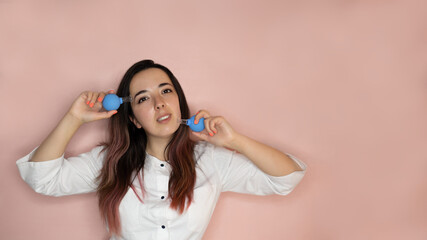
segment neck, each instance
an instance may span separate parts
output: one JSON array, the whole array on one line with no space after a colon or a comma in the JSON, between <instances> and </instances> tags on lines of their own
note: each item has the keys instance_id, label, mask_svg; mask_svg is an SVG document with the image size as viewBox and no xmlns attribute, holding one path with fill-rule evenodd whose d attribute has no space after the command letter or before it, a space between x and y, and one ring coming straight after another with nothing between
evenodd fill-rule
<instances>
[{"instance_id":1,"label":"neck","mask_svg":"<svg viewBox=\"0 0 427 240\"><path fill-rule=\"evenodd\" d=\"M149 154L159 159L159 160L166 161L164 153L165 153L166 146L167 146L171 139L172 138L163 138L149 137L147 144L146 151Z\"/></svg>"}]
</instances>

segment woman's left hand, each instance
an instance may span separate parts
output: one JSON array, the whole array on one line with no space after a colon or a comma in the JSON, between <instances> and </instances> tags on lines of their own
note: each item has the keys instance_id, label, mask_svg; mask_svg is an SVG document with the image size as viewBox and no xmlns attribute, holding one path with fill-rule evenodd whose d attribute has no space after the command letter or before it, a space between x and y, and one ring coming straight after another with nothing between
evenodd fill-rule
<instances>
[{"instance_id":1,"label":"woman's left hand","mask_svg":"<svg viewBox=\"0 0 427 240\"><path fill-rule=\"evenodd\" d=\"M205 128L202 132L195 132L191 131L194 136L201 140L206 141L215 145L218 146L231 148L233 140L234 140L237 134L226 120L224 117L218 116L211 116L206 110L202 110L197 113L194 121L195 121L196 125L201 118L205 118L204 122Z\"/></svg>"}]
</instances>

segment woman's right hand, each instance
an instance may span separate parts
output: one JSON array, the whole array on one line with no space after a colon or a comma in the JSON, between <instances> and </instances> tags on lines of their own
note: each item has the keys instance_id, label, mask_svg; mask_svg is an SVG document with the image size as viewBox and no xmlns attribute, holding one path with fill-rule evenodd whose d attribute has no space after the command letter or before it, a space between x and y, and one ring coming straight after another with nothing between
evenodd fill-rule
<instances>
[{"instance_id":1,"label":"woman's right hand","mask_svg":"<svg viewBox=\"0 0 427 240\"><path fill-rule=\"evenodd\" d=\"M113 93L115 92L111 89L108 93L102 92L96 92L86 91L80 94L78 98L74 102L71 107L68 113L83 123L85 123L102 119L106 119L117 113L117 110L107 111L100 111L103 109L102 102L106 94Z\"/></svg>"}]
</instances>

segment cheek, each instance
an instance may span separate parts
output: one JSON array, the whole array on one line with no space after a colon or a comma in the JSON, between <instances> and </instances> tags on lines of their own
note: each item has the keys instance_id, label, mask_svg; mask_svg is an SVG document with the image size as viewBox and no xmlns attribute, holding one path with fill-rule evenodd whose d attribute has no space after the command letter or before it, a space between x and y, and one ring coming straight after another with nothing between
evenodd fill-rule
<instances>
[{"instance_id":1,"label":"cheek","mask_svg":"<svg viewBox=\"0 0 427 240\"><path fill-rule=\"evenodd\" d=\"M150 122L154 114L153 111L146 107L142 106L138 106L133 109L135 117L136 117L139 122L143 125L144 125L144 123Z\"/></svg>"},{"instance_id":2,"label":"cheek","mask_svg":"<svg viewBox=\"0 0 427 240\"><path fill-rule=\"evenodd\" d=\"M174 102L174 106L173 106L175 110L179 115L180 117L181 112L179 102L179 100L177 96Z\"/></svg>"}]
</instances>

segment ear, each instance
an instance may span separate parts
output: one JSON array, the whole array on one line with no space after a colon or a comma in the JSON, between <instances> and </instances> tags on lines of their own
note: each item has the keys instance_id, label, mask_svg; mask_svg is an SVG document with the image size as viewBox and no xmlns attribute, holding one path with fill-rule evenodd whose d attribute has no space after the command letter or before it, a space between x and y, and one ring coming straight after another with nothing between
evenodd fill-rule
<instances>
[{"instance_id":1,"label":"ear","mask_svg":"<svg viewBox=\"0 0 427 240\"><path fill-rule=\"evenodd\" d=\"M142 126L135 118L129 117L130 121L134 123L134 124L138 129L142 128Z\"/></svg>"}]
</instances>

